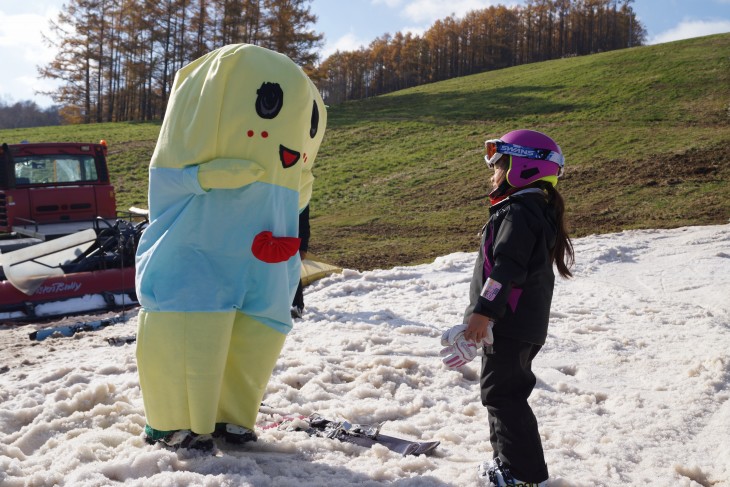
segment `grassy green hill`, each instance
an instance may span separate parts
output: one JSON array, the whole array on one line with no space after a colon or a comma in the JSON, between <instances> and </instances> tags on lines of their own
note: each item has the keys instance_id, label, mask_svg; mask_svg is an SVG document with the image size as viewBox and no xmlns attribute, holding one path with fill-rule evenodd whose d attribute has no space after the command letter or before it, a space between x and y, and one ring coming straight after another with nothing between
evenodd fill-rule
<instances>
[{"instance_id":1,"label":"grassy green hill","mask_svg":"<svg viewBox=\"0 0 730 487\"><path fill-rule=\"evenodd\" d=\"M730 33L658 45L537 63L426 85L367 100L330 107L328 129L315 166L316 183L312 202L312 251L327 260L360 270L431 261L437 255L477 249L477 233L486 219L490 175L482 159L483 141L519 127L542 130L557 140L566 155L566 175L558 186L567 200L568 222L575 236L637 228L659 228L727 222L730 217ZM159 124L119 123L0 131L0 140L15 142L24 139L35 141L107 140L110 148L109 160L120 207L146 206L147 165L159 130Z\"/></svg>"}]
</instances>

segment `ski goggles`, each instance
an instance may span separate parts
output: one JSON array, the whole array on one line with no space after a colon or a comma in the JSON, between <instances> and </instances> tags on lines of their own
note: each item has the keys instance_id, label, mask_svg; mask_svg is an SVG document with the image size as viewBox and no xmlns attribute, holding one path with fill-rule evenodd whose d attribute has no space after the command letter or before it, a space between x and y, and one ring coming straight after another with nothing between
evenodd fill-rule
<instances>
[{"instance_id":1,"label":"ski goggles","mask_svg":"<svg viewBox=\"0 0 730 487\"><path fill-rule=\"evenodd\" d=\"M520 157L537 160L545 160L556 164L560 167L560 171L559 175L561 175L564 167L564 158L561 153L545 149L530 148L515 144L507 143L499 139L490 139L485 142L485 160L489 168L493 168L496 163L502 155L506 155Z\"/></svg>"}]
</instances>

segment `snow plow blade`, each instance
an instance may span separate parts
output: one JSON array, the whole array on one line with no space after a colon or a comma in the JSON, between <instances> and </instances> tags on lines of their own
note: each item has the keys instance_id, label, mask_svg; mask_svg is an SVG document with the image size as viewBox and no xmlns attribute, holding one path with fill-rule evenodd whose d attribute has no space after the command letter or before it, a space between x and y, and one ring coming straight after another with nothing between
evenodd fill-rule
<instances>
[{"instance_id":1,"label":"snow plow blade","mask_svg":"<svg viewBox=\"0 0 730 487\"><path fill-rule=\"evenodd\" d=\"M92 228L83 231L4 254L0 254L0 264L7 280L17 289L27 295L32 295L36 290L47 278L65 274L61 266L69 263L84 253L95 243L97 238L96 233Z\"/></svg>"}]
</instances>

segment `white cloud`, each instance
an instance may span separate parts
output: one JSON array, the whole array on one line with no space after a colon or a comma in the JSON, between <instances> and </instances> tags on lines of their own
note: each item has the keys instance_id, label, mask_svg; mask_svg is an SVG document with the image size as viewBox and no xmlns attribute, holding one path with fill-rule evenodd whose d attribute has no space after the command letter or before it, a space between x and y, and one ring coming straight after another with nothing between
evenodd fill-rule
<instances>
[{"instance_id":1,"label":"white cloud","mask_svg":"<svg viewBox=\"0 0 730 487\"><path fill-rule=\"evenodd\" d=\"M334 42L330 43L328 42L321 51L321 61L338 51L355 51L364 46L369 45L372 39L368 40L358 38L354 33L350 32L335 40Z\"/></svg>"},{"instance_id":2,"label":"white cloud","mask_svg":"<svg viewBox=\"0 0 730 487\"><path fill-rule=\"evenodd\" d=\"M41 32L48 27L48 18L42 15L30 14L10 15L0 12L4 21L0 25L0 47L4 48L12 48L30 50L44 47L41 41Z\"/></svg>"},{"instance_id":3,"label":"white cloud","mask_svg":"<svg viewBox=\"0 0 730 487\"><path fill-rule=\"evenodd\" d=\"M372 0L372 4L375 5L385 5L390 8L395 8L399 6L402 2L402 0Z\"/></svg>"},{"instance_id":4,"label":"white cloud","mask_svg":"<svg viewBox=\"0 0 730 487\"><path fill-rule=\"evenodd\" d=\"M514 0L507 2L496 0L370 0L371 5L381 7L377 9L380 15L390 15L404 19L413 24L389 30L385 29L374 36L364 38L355 34L353 30L331 42L327 41L320 53L320 60L323 60L337 51L354 51L370 45L377 37L387 34L393 35L397 32L404 34L410 33L415 36L422 36L427 29L437 20L452 15L460 18L470 11L488 8L491 4L504 3L514 4ZM388 10L392 10L392 14L388 14Z\"/></svg>"},{"instance_id":5,"label":"white cloud","mask_svg":"<svg viewBox=\"0 0 730 487\"><path fill-rule=\"evenodd\" d=\"M426 22L431 23L439 19L442 19L453 14L458 18L463 16L470 11L475 10L484 9L497 2L478 0L412 0L407 3L402 12L405 17L416 22Z\"/></svg>"},{"instance_id":6,"label":"white cloud","mask_svg":"<svg viewBox=\"0 0 730 487\"><path fill-rule=\"evenodd\" d=\"M730 20L684 20L675 27L655 36L649 40L649 44L656 44L691 38L704 36L714 34L730 32Z\"/></svg>"},{"instance_id":7,"label":"white cloud","mask_svg":"<svg viewBox=\"0 0 730 487\"><path fill-rule=\"evenodd\" d=\"M372 5L383 5L391 9L400 11L400 16L414 22L428 24L452 15L458 18L462 17L470 11L484 9L492 5L501 4L515 4L515 0L508 1L490 0L371 0ZM423 31L425 28L418 27L409 31L413 32L419 30ZM400 32L406 32L402 28Z\"/></svg>"},{"instance_id":8,"label":"white cloud","mask_svg":"<svg viewBox=\"0 0 730 487\"><path fill-rule=\"evenodd\" d=\"M361 48L369 46L376 38L370 38L366 39L356 36L352 31L331 42L327 42L320 52L320 62L326 59L337 51L344 52L348 52L356 51ZM397 31L403 34L410 33L415 36L422 36L426 29L423 27L403 27ZM388 32L392 36L396 32ZM386 35L385 31L380 35Z\"/></svg>"},{"instance_id":9,"label":"white cloud","mask_svg":"<svg viewBox=\"0 0 730 487\"><path fill-rule=\"evenodd\" d=\"M3 20L0 24L0 56L3 60L4 65L12 68L5 71L3 83L0 87L0 92L6 100L18 101L33 100L40 105L51 105L51 99L34 94L36 90L52 90L57 84L51 80L39 79L37 75L36 66L47 64L55 57L55 50L44 44L41 32L48 31L49 19L58 17L58 10L52 9L45 9L45 15L35 14L9 14L0 10L0 16Z\"/></svg>"},{"instance_id":10,"label":"white cloud","mask_svg":"<svg viewBox=\"0 0 730 487\"><path fill-rule=\"evenodd\" d=\"M409 26L399 29L398 32L399 32L405 35L405 34L410 33L415 36L423 36L428 27L418 26L407 27Z\"/></svg>"}]
</instances>

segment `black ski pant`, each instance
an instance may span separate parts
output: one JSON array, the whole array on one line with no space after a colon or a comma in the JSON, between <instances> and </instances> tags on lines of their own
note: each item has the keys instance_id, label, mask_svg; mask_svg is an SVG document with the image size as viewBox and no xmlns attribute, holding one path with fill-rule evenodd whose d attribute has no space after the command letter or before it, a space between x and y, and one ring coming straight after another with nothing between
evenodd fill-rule
<instances>
[{"instance_id":1,"label":"black ski pant","mask_svg":"<svg viewBox=\"0 0 730 487\"><path fill-rule=\"evenodd\" d=\"M487 347L482 363L482 369L480 382L482 403L487 408L490 430L490 440L494 453L494 458L499 457L515 478L527 482L540 482L548 479L548 472L544 457L537 421L528 403L528 399L536 383L536 378L531 369L532 361L539 351L541 346L505 337L497 336L491 350Z\"/></svg>"},{"instance_id":2,"label":"black ski pant","mask_svg":"<svg viewBox=\"0 0 730 487\"><path fill-rule=\"evenodd\" d=\"M298 285L292 305L293 306L303 309L304 307L303 284L300 278Z\"/></svg>"}]
</instances>

